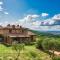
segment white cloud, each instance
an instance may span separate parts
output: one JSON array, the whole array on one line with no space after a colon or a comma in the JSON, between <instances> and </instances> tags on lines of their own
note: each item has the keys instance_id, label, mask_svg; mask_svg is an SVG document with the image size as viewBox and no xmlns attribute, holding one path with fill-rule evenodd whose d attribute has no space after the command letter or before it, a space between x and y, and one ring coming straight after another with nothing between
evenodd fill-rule
<instances>
[{"instance_id":1,"label":"white cloud","mask_svg":"<svg viewBox=\"0 0 60 60\"><path fill-rule=\"evenodd\" d=\"M41 16L44 17L48 16L50 14L46 13L42 13Z\"/></svg>"},{"instance_id":2,"label":"white cloud","mask_svg":"<svg viewBox=\"0 0 60 60\"><path fill-rule=\"evenodd\" d=\"M4 27L8 25L6 24L10 24L9 23L8 21L3 21L5 22L0 22L0 25Z\"/></svg>"},{"instance_id":3,"label":"white cloud","mask_svg":"<svg viewBox=\"0 0 60 60\"><path fill-rule=\"evenodd\" d=\"M39 15L30 15L34 18L35 18L39 17Z\"/></svg>"},{"instance_id":4,"label":"white cloud","mask_svg":"<svg viewBox=\"0 0 60 60\"><path fill-rule=\"evenodd\" d=\"M7 15L9 13L5 11L7 9L4 9L2 4L4 3L1 1L0 2L0 12L2 12Z\"/></svg>"},{"instance_id":5,"label":"white cloud","mask_svg":"<svg viewBox=\"0 0 60 60\"><path fill-rule=\"evenodd\" d=\"M56 22L51 18L50 19L46 19L44 22L44 25L48 25L46 26L51 25L52 25Z\"/></svg>"},{"instance_id":6,"label":"white cloud","mask_svg":"<svg viewBox=\"0 0 60 60\"><path fill-rule=\"evenodd\" d=\"M39 20L33 21L33 19L35 19L39 17L39 15L28 15L22 19L21 19L17 22L24 27L31 28L29 29L42 30L49 30L60 29L59 27L60 27L59 25L57 29L57 26L53 26L53 25L55 22L55 20L53 18L52 20L53 16L52 18L44 20L43 21ZM43 22L43 23L42 24L42 22ZM43 25L45 26L42 26Z\"/></svg>"},{"instance_id":7,"label":"white cloud","mask_svg":"<svg viewBox=\"0 0 60 60\"><path fill-rule=\"evenodd\" d=\"M1 21L0 24L1 25L2 25Z\"/></svg>"},{"instance_id":8,"label":"white cloud","mask_svg":"<svg viewBox=\"0 0 60 60\"><path fill-rule=\"evenodd\" d=\"M10 23L7 21L6 20L3 24L3 26L5 26Z\"/></svg>"},{"instance_id":9,"label":"white cloud","mask_svg":"<svg viewBox=\"0 0 60 60\"><path fill-rule=\"evenodd\" d=\"M22 19L18 20L21 22L26 22L24 23L28 22L32 22L32 19L38 18L40 16L38 15L28 15Z\"/></svg>"},{"instance_id":10,"label":"white cloud","mask_svg":"<svg viewBox=\"0 0 60 60\"><path fill-rule=\"evenodd\" d=\"M51 25L55 23L54 19L53 21L52 19L50 22L49 20L49 25Z\"/></svg>"},{"instance_id":11,"label":"white cloud","mask_svg":"<svg viewBox=\"0 0 60 60\"><path fill-rule=\"evenodd\" d=\"M39 15L28 15L22 19L21 19L17 22L24 27L26 27L32 29L38 29L36 30L40 29L44 29L42 30L46 29L44 30L48 29L48 26L44 26L44 27L40 25L42 25L42 21L37 21L39 20L34 21L32 20L39 17ZM47 21L43 21L45 25L46 23L47 25ZM49 23L49 22L48 21L48 23Z\"/></svg>"},{"instance_id":12,"label":"white cloud","mask_svg":"<svg viewBox=\"0 0 60 60\"><path fill-rule=\"evenodd\" d=\"M55 20L60 20L60 14L56 14L58 15L55 15L51 18Z\"/></svg>"},{"instance_id":13,"label":"white cloud","mask_svg":"<svg viewBox=\"0 0 60 60\"><path fill-rule=\"evenodd\" d=\"M34 14L32 15L28 15L23 18L18 20L18 21L10 23L13 24L19 25L18 24L24 27L25 27L36 30L60 30L60 25L52 25L56 22L54 21L56 20L52 19L54 16L51 18L45 20L35 20L35 21L33 20L40 17L41 16ZM8 24L7 20L4 24L6 24L4 25ZM41 25L43 24L44 26ZM42 23L42 22L43 22L44 23Z\"/></svg>"},{"instance_id":14,"label":"white cloud","mask_svg":"<svg viewBox=\"0 0 60 60\"><path fill-rule=\"evenodd\" d=\"M46 26L53 24L55 22L53 20L49 19L42 21L40 20L39 22L38 20L34 21L32 20L38 18L40 16L38 15L28 15L22 19L19 20L19 24L25 26L29 25L30 23L30 25L36 27L34 26L38 27L42 25L43 24L44 25L48 25ZM43 23L42 24L42 22L43 22Z\"/></svg>"},{"instance_id":15,"label":"white cloud","mask_svg":"<svg viewBox=\"0 0 60 60\"><path fill-rule=\"evenodd\" d=\"M4 12L4 14L8 15L9 13L8 12Z\"/></svg>"},{"instance_id":16,"label":"white cloud","mask_svg":"<svg viewBox=\"0 0 60 60\"><path fill-rule=\"evenodd\" d=\"M3 11L3 9L1 5L0 7L0 11Z\"/></svg>"},{"instance_id":17,"label":"white cloud","mask_svg":"<svg viewBox=\"0 0 60 60\"><path fill-rule=\"evenodd\" d=\"M36 21L31 23L33 24L31 25L36 26L40 26L41 22L40 21Z\"/></svg>"},{"instance_id":18,"label":"white cloud","mask_svg":"<svg viewBox=\"0 0 60 60\"><path fill-rule=\"evenodd\" d=\"M31 28L34 26L34 27L39 23L32 21L35 19L39 17L39 15L28 15L26 16L22 19L18 20L18 24L24 27ZM36 23L36 25L35 26L32 24Z\"/></svg>"},{"instance_id":19,"label":"white cloud","mask_svg":"<svg viewBox=\"0 0 60 60\"><path fill-rule=\"evenodd\" d=\"M30 21L33 19L38 18L40 16L38 15L28 15L23 19Z\"/></svg>"},{"instance_id":20,"label":"white cloud","mask_svg":"<svg viewBox=\"0 0 60 60\"><path fill-rule=\"evenodd\" d=\"M0 5L4 4L2 3L4 2L0 1Z\"/></svg>"}]
</instances>

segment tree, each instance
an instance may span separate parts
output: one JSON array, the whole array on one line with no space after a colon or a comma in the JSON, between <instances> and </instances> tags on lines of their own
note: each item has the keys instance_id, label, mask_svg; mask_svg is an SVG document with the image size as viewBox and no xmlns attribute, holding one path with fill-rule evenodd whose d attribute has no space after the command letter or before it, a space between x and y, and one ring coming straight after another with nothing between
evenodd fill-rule
<instances>
[{"instance_id":1,"label":"tree","mask_svg":"<svg viewBox=\"0 0 60 60\"><path fill-rule=\"evenodd\" d=\"M42 49L42 41L44 40L38 40L36 44L36 48L41 49Z\"/></svg>"},{"instance_id":2,"label":"tree","mask_svg":"<svg viewBox=\"0 0 60 60\"><path fill-rule=\"evenodd\" d=\"M38 38L36 42L36 48L41 49L42 51L43 47L42 49L42 43L44 39L45 38L39 37Z\"/></svg>"},{"instance_id":3,"label":"tree","mask_svg":"<svg viewBox=\"0 0 60 60\"><path fill-rule=\"evenodd\" d=\"M17 52L17 56L15 60L19 60L18 59L20 55L21 50L24 50L24 44L13 44L12 47L12 49L16 51Z\"/></svg>"},{"instance_id":4,"label":"tree","mask_svg":"<svg viewBox=\"0 0 60 60\"><path fill-rule=\"evenodd\" d=\"M42 43L42 46L44 50L49 52L52 51L52 57L54 57L54 53L55 51L59 51L60 49L59 45L60 47L60 40L59 39L51 38L47 38L49 39L45 39Z\"/></svg>"}]
</instances>

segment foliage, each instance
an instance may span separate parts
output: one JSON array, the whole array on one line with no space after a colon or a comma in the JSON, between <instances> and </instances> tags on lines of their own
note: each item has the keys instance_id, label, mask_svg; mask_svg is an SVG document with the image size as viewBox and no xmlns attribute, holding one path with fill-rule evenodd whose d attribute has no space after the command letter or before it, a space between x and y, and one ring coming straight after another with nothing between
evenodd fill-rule
<instances>
[{"instance_id":1,"label":"foliage","mask_svg":"<svg viewBox=\"0 0 60 60\"><path fill-rule=\"evenodd\" d=\"M30 53L30 58L32 58L32 60L41 60L41 57L40 59L37 53L38 52L33 51L28 52Z\"/></svg>"},{"instance_id":2,"label":"foliage","mask_svg":"<svg viewBox=\"0 0 60 60\"><path fill-rule=\"evenodd\" d=\"M24 48L24 44L14 44L12 47L12 49L16 50L17 54L17 56L15 60L20 60L17 58L19 58L21 50L25 49Z\"/></svg>"},{"instance_id":3,"label":"foliage","mask_svg":"<svg viewBox=\"0 0 60 60\"><path fill-rule=\"evenodd\" d=\"M19 60L50 60L52 59L48 56L50 55L38 49L36 49L35 45L25 45L24 48L24 50L20 50L20 53ZM14 58L11 60L15 60L18 54L16 50L11 48L13 47L12 46L8 47L2 44L0 44L0 59L2 56L3 60L10 60L7 58ZM34 57L35 57L35 58L34 59Z\"/></svg>"},{"instance_id":4,"label":"foliage","mask_svg":"<svg viewBox=\"0 0 60 60\"><path fill-rule=\"evenodd\" d=\"M60 50L60 46L59 48L60 44L60 40L56 40L55 38L47 38L49 39L45 39L42 43L42 46L44 50Z\"/></svg>"},{"instance_id":5,"label":"foliage","mask_svg":"<svg viewBox=\"0 0 60 60\"><path fill-rule=\"evenodd\" d=\"M54 52L56 51L60 51L60 46L59 48L60 44L60 40L56 40L55 38L49 38L47 39L42 42L42 46L45 51L53 53L49 55L51 56L49 57L53 57L51 58L53 59L55 55Z\"/></svg>"},{"instance_id":6,"label":"foliage","mask_svg":"<svg viewBox=\"0 0 60 60\"><path fill-rule=\"evenodd\" d=\"M42 43L43 39L40 39L36 41L36 46L38 49L42 49Z\"/></svg>"},{"instance_id":7,"label":"foliage","mask_svg":"<svg viewBox=\"0 0 60 60\"><path fill-rule=\"evenodd\" d=\"M37 42L27 42L29 43L25 43L25 45L33 45Z\"/></svg>"},{"instance_id":8,"label":"foliage","mask_svg":"<svg viewBox=\"0 0 60 60\"><path fill-rule=\"evenodd\" d=\"M16 50L17 51L23 50L24 48L24 44L14 44L13 46L12 44L12 49Z\"/></svg>"},{"instance_id":9,"label":"foliage","mask_svg":"<svg viewBox=\"0 0 60 60\"><path fill-rule=\"evenodd\" d=\"M38 35L38 39L36 45L37 48L42 49L50 55L50 58L51 56L53 60L54 54L55 51L60 51L60 38L58 37L51 37L45 36L41 36L39 37Z\"/></svg>"},{"instance_id":10,"label":"foliage","mask_svg":"<svg viewBox=\"0 0 60 60\"><path fill-rule=\"evenodd\" d=\"M54 57L53 60L60 60L60 57Z\"/></svg>"}]
</instances>

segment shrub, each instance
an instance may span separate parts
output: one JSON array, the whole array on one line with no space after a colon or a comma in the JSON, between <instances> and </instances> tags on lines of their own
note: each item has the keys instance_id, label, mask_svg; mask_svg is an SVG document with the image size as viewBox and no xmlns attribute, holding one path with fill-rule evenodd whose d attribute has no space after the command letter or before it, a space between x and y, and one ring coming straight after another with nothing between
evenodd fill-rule
<instances>
[{"instance_id":1,"label":"shrub","mask_svg":"<svg viewBox=\"0 0 60 60\"><path fill-rule=\"evenodd\" d=\"M34 45L36 43L34 42L28 42L30 43L25 43L25 45Z\"/></svg>"},{"instance_id":2,"label":"shrub","mask_svg":"<svg viewBox=\"0 0 60 60\"><path fill-rule=\"evenodd\" d=\"M11 45L9 44L3 44L7 47L11 47Z\"/></svg>"},{"instance_id":3,"label":"shrub","mask_svg":"<svg viewBox=\"0 0 60 60\"><path fill-rule=\"evenodd\" d=\"M12 44L12 49L16 51L17 52L17 56L15 60L19 60L18 59L20 55L20 53L23 49L24 51L24 46L26 45L23 44L14 44L13 46Z\"/></svg>"},{"instance_id":4,"label":"shrub","mask_svg":"<svg viewBox=\"0 0 60 60\"><path fill-rule=\"evenodd\" d=\"M57 40L53 38L49 39L51 38L47 39L42 42L42 46L44 50L54 50L58 51L59 50L60 52L60 40Z\"/></svg>"},{"instance_id":5,"label":"shrub","mask_svg":"<svg viewBox=\"0 0 60 60\"><path fill-rule=\"evenodd\" d=\"M42 46L43 39L39 39L41 40L37 40L36 44L36 48L41 49L43 49Z\"/></svg>"},{"instance_id":6,"label":"shrub","mask_svg":"<svg viewBox=\"0 0 60 60\"><path fill-rule=\"evenodd\" d=\"M35 58L37 56L36 52L32 51L30 51L30 53L31 57Z\"/></svg>"},{"instance_id":7,"label":"shrub","mask_svg":"<svg viewBox=\"0 0 60 60\"><path fill-rule=\"evenodd\" d=\"M60 60L60 57L54 57L53 60Z\"/></svg>"},{"instance_id":8,"label":"shrub","mask_svg":"<svg viewBox=\"0 0 60 60\"><path fill-rule=\"evenodd\" d=\"M40 56L38 56L37 52L34 51L30 51L30 58L33 60L41 60Z\"/></svg>"},{"instance_id":9,"label":"shrub","mask_svg":"<svg viewBox=\"0 0 60 60\"><path fill-rule=\"evenodd\" d=\"M56 51L60 51L60 46L59 48L60 44L60 40L56 40L55 38L51 38L47 39L42 42L42 46L45 51L47 51L47 54L49 52L53 53L49 55L52 56L52 60L53 59L55 55L54 52Z\"/></svg>"}]
</instances>

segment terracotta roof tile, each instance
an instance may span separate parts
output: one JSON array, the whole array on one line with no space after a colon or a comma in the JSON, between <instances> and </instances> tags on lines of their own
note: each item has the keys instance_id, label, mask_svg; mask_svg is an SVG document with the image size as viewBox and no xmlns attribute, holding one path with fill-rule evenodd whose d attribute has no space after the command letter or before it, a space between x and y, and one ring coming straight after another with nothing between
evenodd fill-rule
<instances>
[{"instance_id":1,"label":"terracotta roof tile","mask_svg":"<svg viewBox=\"0 0 60 60\"><path fill-rule=\"evenodd\" d=\"M37 35L33 33L34 32L28 31L28 35Z\"/></svg>"},{"instance_id":2,"label":"terracotta roof tile","mask_svg":"<svg viewBox=\"0 0 60 60\"><path fill-rule=\"evenodd\" d=\"M31 37L29 35L25 35L19 34L9 34L9 37Z\"/></svg>"}]
</instances>

